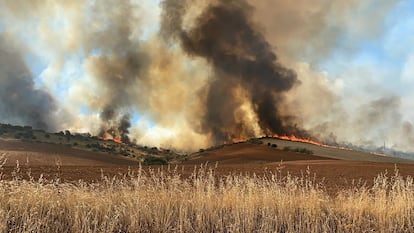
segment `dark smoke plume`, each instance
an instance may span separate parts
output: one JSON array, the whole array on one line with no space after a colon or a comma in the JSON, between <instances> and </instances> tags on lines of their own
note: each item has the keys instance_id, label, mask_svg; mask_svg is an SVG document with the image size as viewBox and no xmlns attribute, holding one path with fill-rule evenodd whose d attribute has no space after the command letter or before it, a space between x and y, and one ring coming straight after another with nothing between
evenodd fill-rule
<instances>
[{"instance_id":1,"label":"dark smoke plume","mask_svg":"<svg viewBox=\"0 0 414 233\"><path fill-rule=\"evenodd\" d=\"M127 114L121 118L121 119L119 123L118 129L120 136L121 141L125 143L130 143L130 140L128 135L129 133L129 128L131 127L130 116Z\"/></svg>"},{"instance_id":2,"label":"dark smoke plume","mask_svg":"<svg viewBox=\"0 0 414 233\"><path fill-rule=\"evenodd\" d=\"M129 129L131 126L130 119L130 115L126 114L122 116L117 116L114 110L112 109L105 109L101 114L100 116L104 124L101 128L101 130L98 136L105 138L108 138L108 136L112 139L118 139L122 141L124 143L130 143L130 139L128 135L129 133Z\"/></svg>"},{"instance_id":3,"label":"dark smoke plume","mask_svg":"<svg viewBox=\"0 0 414 233\"><path fill-rule=\"evenodd\" d=\"M93 6L94 12L91 17L93 23L101 23L106 26L96 31L84 31L88 35L81 44L89 45L88 51L89 55L86 60L86 68L88 71L102 88L99 94L99 106L94 106L101 111L101 115L102 123L100 137L106 133L117 139L121 139L124 142L128 143L129 139L127 135L129 132L128 128L131 126L127 109L136 102L137 91L136 86L146 77L145 73L150 62L149 58L140 41L134 38L135 29L139 24L132 11L134 6L129 2L122 2L125 4L115 4L110 1L98 1ZM108 14L108 8L113 9ZM105 19L103 23L101 18Z\"/></svg>"},{"instance_id":4,"label":"dark smoke plume","mask_svg":"<svg viewBox=\"0 0 414 233\"><path fill-rule=\"evenodd\" d=\"M278 61L270 45L251 21L252 9L245 0L221 1L214 3L210 3L202 13L196 18L193 26L187 30L183 25L183 16L186 12L187 2L174 0L165 0L163 4L162 36L167 39L172 38L178 39L187 54L202 57L214 67L214 79L210 84L206 100L206 107L202 130L206 133L211 133L216 142L230 141L233 137L248 136L254 136L249 131L249 126L244 124L237 113L244 101L249 101L252 105L262 132L266 134L277 134L281 135L303 133L288 121L289 117L284 116L280 103L284 101L283 94L298 83L296 75L293 71L282 66ZM237 91L240 87L247 94L240 96Z\"/></svg>"},{"instance_id":5,"label":"dark smoke plume","mask_svg":"<svg viewBox=\"0 0 414 233\"><path fill-rule=\"evenodd\" d=\"M9 36L4 35L0 35L0 116L1 120L12 124L29 125L39 129L50 130L55 130L55 124L52 118L53 111L55 110L55 101L47 92L36 88L35 85L32 74L27 67L18 48L14 44Z\"/></svg>"}]
</instances>

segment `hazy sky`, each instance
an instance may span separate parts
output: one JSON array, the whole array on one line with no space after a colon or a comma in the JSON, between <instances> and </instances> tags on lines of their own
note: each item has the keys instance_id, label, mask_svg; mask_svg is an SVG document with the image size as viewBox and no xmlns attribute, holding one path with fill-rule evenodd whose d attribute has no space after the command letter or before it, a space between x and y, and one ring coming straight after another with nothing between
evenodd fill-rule
<instances>
[{"instance_id":1,"label":"hazy sky","mask_svg":"<svg viewBox=\"0 0 414 233\"><path fill-rule=\"evenodd\" d=\"M414 120L414 1L407 0L385 1L317 1L313 4L302 0L290 5L282 1L251 1L250 2L256 9L253 14L254 21L273 47L281 62L296 72L302 84L290 98L294 104L296 100L307 108L313 107L320 112L304 111L300 120L306 130L316 131L325 124L331 132L323 132L323 137L332 132L340 142L383 144L385 140L392 148L414 151L414 131L411 126ZM14 1L0 0L0 31L10 48L16 48L22 56L24 62L32 74L35 88L50 94L57 103L53 111L59 128L80 131L97 131L100 112L99 94L108 95L112 91L104 91L100 83L95 81L90 68L91 58L107 53L106 48L94 45L101 42L109 44L112 53L122 41L123 29L128 31L127 39L132 42L129 47L148 47L160 49L157 43L150 43L159 33L162 12L159 1L147 0L126 1L131 9L125 9L110 1L101 1L101 6L95 8L94 1L74 1L68 4L61 1ZM185 147L174 142L174 138L185 135L203 140L203 136L191 127L192 121L186 119L181 125L181 119L194 114L175 112L167 113L171 122L159 116L158 111L148 111L158 100L163 107L162 88L153 83L157 89L151 98L138 104L132 103L127 111L132 115L132 134L142 142L156 145ZM177 52L177 60L183 61L173 83L186 92L186 87L203 87L209 78L207 73L198 74L197 67L204 67L203 63ZM325 105L320 91L313 89L312 83L318 83L322 91L326 90L332 101ZM104 38L113 36L121 38L114 45ZM199 93L194 91L185 96L178 95L186 101ZM361 120L367 116L374 120L374 115L381 115L378 119L365 123ZM14 123L26 123L21 121L14 121L4 115L2 120ZM209 145L198 141L194 147ZM149 76L158 74L155 68L151 70ZM124 11L131 15L120 20ZM341 117L342 112L347 116L346 123ZM200 10L206 1L199 0ZM101 35L103 40L96 40L96 35ZM401 144L401 138L410 138ZM124 29L123 24L133 25ZM121 29L112 31L116 26ZM144 89L136 88L137 92ZM119 22L113 25L112 21Z\"/></svg>"}]
</instances>

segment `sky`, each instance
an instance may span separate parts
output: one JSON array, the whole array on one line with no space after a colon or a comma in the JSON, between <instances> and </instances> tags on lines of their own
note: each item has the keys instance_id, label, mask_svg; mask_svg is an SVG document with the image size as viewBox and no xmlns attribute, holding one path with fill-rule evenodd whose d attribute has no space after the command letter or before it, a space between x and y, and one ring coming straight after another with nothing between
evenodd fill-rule
<instances>
[{"instance_id":1,"label":"sky","mask_svg":"<svg viewBox=\"0 0 414 233\"><path fill-rule=\"evenodd\" d=\"M384 17L383 30L377 36L370 38L365 38L354 41L353 28L343 31L343 36L338 43L338 45L330 55L319 64L319 68L325 70L332 76L341 76L344 72L342 65L351 66L352 69L365 69L373 72L373 82L377 83L379 87L389 91L397 95L408 96L412 93L411 88L408 84L413 81L413 76L410 74L413 51L412 47L414 27L414 2L410 1L401 1ZM351 54L348 54L349 50L349 46L353 47ZM382 72L375 72L378 70Z\"/></svg>"},{"instance_id":2,"label":"sky","mask_svg":"<svg viewBox=\"0 0 414 233\"><path fill-rule=\"evenodd\" d=\"M387 147L414 152L414 131L412 127L414 120L414 1L406 0L384 1L316 1L312 6L304 1L299 1L297 8L281 1L251 1L254 22L272 46L280 62L297 73L301 85L287 95L287 103L296 104L300 110L295 112L294 108L287 110L297 114L301 126L326 141L333 132L336 142L360 145L377 146L387 142ZM99 99L112 94L108 87L95 79L96 71L92 68L96 58L106 54L118 54L120 44L125 43L119 34L127 30L128 46L146 52L150 48L149 56L153 57L164 48L158 40L162 18L161 1L147 0L125 1L130 9L121 8L110 1L103 1L95 9L96 1L74 1L73 5L50 1L37 0L30 3L17 0L15 4L4 0L0 0L0 34L5 35L22 55L24 63L30 71L34 82L34 89L49 93L55 100L57 107L53 111L56 130L65 129L82 132L99 132L102 108ZM144 144L187 149L185 145L192 144L194 149L210 145L205 135L194 127L192 119L198 116L188 107L177 107L161 116L162 112L152 106L171 106L174 99L190 104L210 79L209 66L201 59L197 59L185 54L176 45L169 47L171 57L166 66L177 63L179 68L174 68L174 80L152 78L153 82L144 79L132 89L143 94L127 94L141 100L130 99L121 107L131 115L131 137ZM158 66L149 65L146 75L167 77ZM169 97L163 96L169 86L182 90L181 94L175 93ZM20 123L25 121L15 121L8 114L0 115L5 122ZM190 7L201 9L210 1L200 1ZM178 137L192 138L179 143L174 141ZM105 37L117 37L114 43ZM192 26L190 13L188 27ZM124 29L123 24L133 25ZM187 91L189 87L194 87L194 91ZM157 85L164 81L167 86ZM202 11L193 10L195 15ZM372 117L365 123L366 116ZM99 40L100 33L106 33ZM96 46L102 42L106 46ZM323 127L330 130L317 130ZM125 13L131 14L122 18Z\"/></svg>"},{"instance_id":3,"label":"sky","mask_svg":"<svg viewBox=\"0 0 414 233\"><path fill-rule=\"evenodd\" d=\"M349 82L344 84L349 86L343 95L352 95L357 91L363 93L371 93L374 97L379 97L387 95L393 95L401 97L401 109L404 119L411 122L414 118L414 94L413 90L414 80L414 59L413 61L414 50L412 44L414 41L414 1L399 1L385 16L383 24L383 30L377 36L353 42L352 29L348 32L344 32L344 44L340 43L330 56L325 59L320 65L320 69L326 70L333 77L338 77ZM351 41L356 48L351 55L347 54L346 41ZM369 79L369 86L362 85L355 87L352 82L359 83L358 79ZM369 76L362 78L359 74L361 70ZM350 66L349 72L344 66Z\"/></svg>"}]
</instances>

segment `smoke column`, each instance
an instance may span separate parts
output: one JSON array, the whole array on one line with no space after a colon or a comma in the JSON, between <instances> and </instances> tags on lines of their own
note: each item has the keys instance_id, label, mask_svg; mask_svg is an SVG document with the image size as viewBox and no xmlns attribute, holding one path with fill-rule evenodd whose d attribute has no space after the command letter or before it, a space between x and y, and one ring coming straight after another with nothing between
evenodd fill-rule
<instances>
[{"instance_id":1,"label":"smoke column","mask_svg":"<svg viewBox=\"0 0 414 233\"><path fill-rule=\"evenodd\" d=\"M13 39L9 36L0 34L0 117L2 121L6 123L30 125L38 129L56 130L56 126L52 119L53 119L52 113L55 109L55 103L53 97L43 90L35 88L35 85L32 74L27 67L17 46L13 44Z\"/></svg>"},{"instance_id":2,"label":"smoke column","mask_svg":"<svg viewBox=\"0 0 414 233\"><path fill-rule=\"evenodd\" d=\"M163 2L164 13L162 26L165 38L173 38L179 40L185 52L192 56L200 56L213 66L214 72L207 94L202 129L206 133L210 133L216 142L228 141L241 136L250 137L255 136L249 129L251 122L242 122L241 117L237 114L243 103L247 101L252 105L253 110L256 115L261 132L270 135L277 134L281 135L297 133L301 132L290 124L287 116L283 116L283 111L280 107L280 103L284 101L283 94L291 89L298 81L295 73L279 63L269 44L260 32L255 29L251 21L252 9L245 1L220 1L216 3L210 3L195 20L191 28L184 30L182 24L186 9L187 2L183 1L170 0ZM237 91L238 87L244 92L243 96L238 95Z\"/></svg>"}]
</instances>

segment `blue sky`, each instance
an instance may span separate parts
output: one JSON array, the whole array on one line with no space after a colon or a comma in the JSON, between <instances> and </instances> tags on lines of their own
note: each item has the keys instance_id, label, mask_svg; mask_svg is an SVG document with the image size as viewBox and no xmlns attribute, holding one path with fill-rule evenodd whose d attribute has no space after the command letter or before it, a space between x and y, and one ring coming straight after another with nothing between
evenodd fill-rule
<instances>
[{"instance_id":1,"label":"blue sky","mask_svg":"<svg viewBox=\"0 0 414 233\"><path fill-rule=\"evenodd\" d=\"M407 73L407 69L413 69L412 64L407 63L414 52L413 46L414 38L414 1L400 1L386 16L383 22L381 33L371 38L355 38L351 30L345 27L341 32L341 35L336 45L328 56L321 60L317 65L318 69L328 72L328 77L332 79L339 78L343 79L348 87L345 91L344 95L362 94L356 91L365 91L359 89L369 80L369 85L375 85L375 89L382 90L371 98L379 98L383 95L389 95L391 94L407 98L406 101L414 101L412 92L414 81L414 77L405 77ZM351 70L364 70L371 77L353 77L349 77ZM412 112L410 112L408 118L413 117Z\"/></svg>"}]
</instances>

